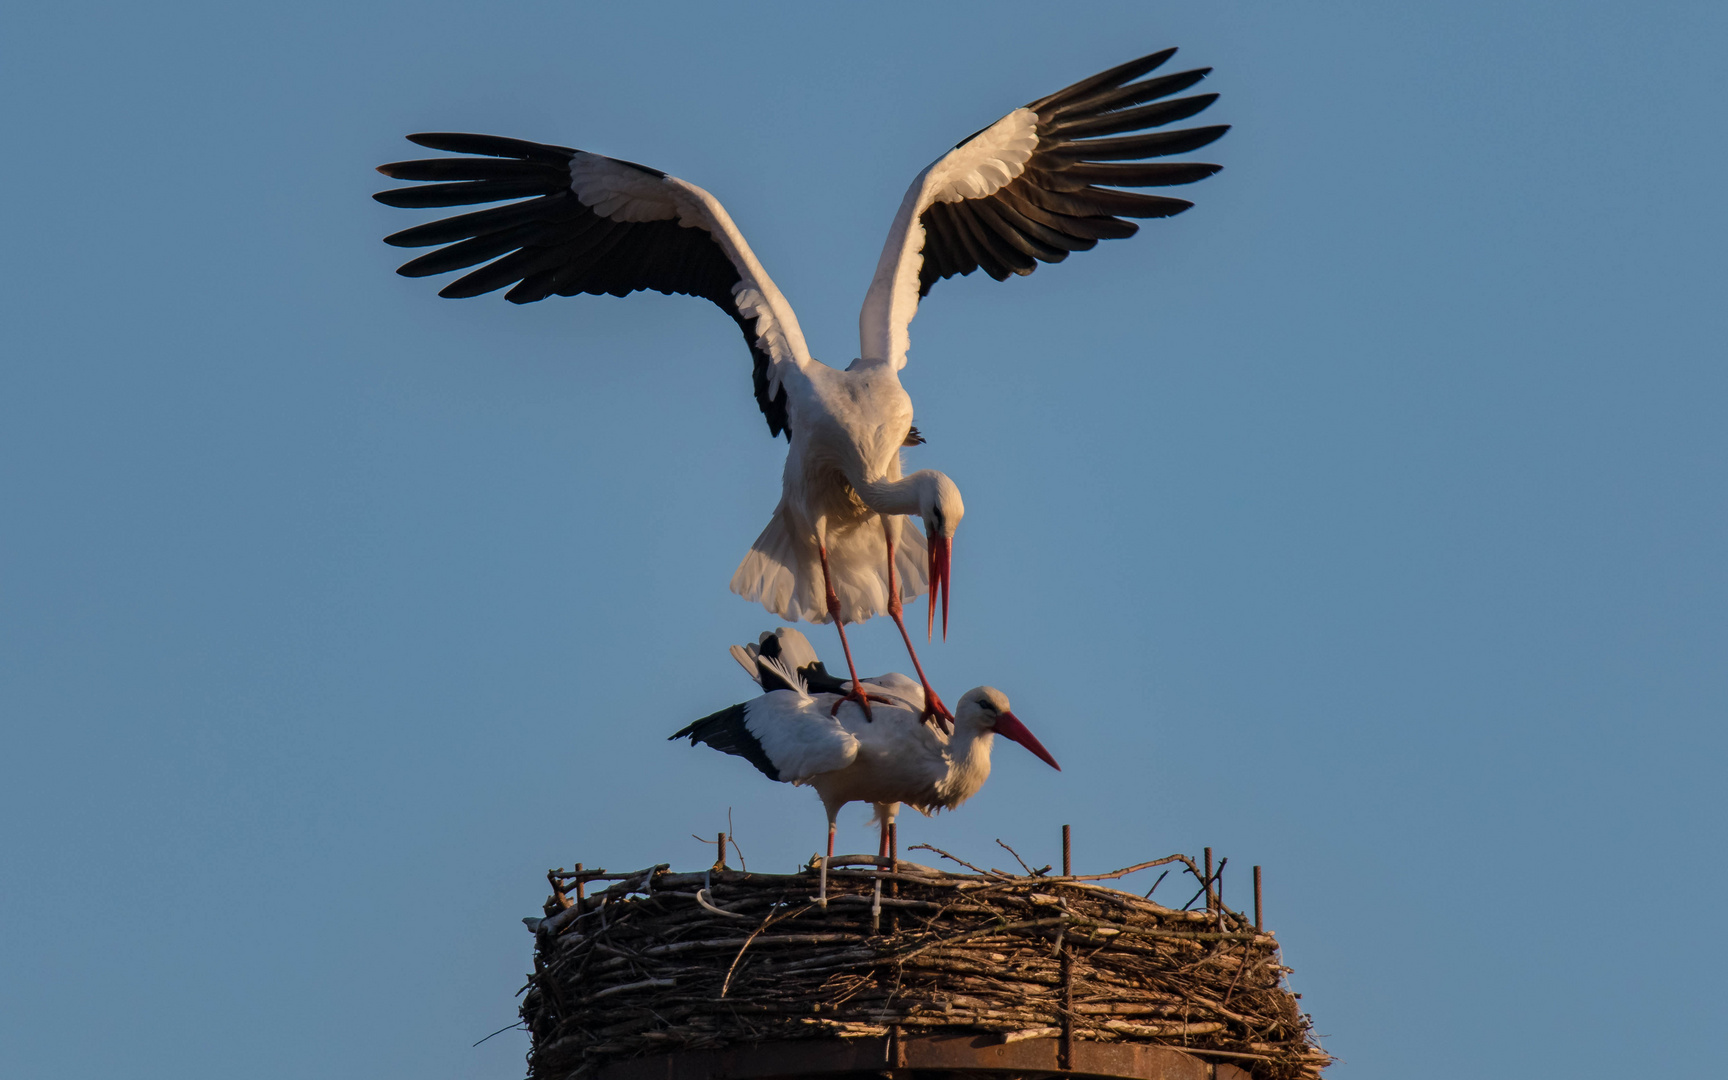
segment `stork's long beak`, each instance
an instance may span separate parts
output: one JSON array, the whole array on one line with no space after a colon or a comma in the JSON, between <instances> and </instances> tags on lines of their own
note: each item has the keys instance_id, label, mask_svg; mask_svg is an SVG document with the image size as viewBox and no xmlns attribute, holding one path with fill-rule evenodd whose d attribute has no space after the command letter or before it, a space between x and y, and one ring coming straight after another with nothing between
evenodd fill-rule
<instances>
[{"instance_id":1,"label":"stork's long beak","mask_svg":"<svg viewBox=\"0 0 1728 1080\"><path fill-rule=\"evenodd\" d=\"M927 630L927 639L933 638L933 633L938 593L941 594L942 618L945 641L948 625L949 593L951 549L952 540L935 533L927 538L929 557L929 608Z\"/></svg>"},{"instance_id":2,"label":"stork's long beak","mask_svg":"<svg viewBox=\"0 0 1728 1080\"><path fill-rule=\"evenodd\" d=\"M1020 720L1010 711L1005 711L998 716L995 726L995 732L1020 744L1058 771L1062 769L1049 752Z\"/></svg>"}]
</instances>

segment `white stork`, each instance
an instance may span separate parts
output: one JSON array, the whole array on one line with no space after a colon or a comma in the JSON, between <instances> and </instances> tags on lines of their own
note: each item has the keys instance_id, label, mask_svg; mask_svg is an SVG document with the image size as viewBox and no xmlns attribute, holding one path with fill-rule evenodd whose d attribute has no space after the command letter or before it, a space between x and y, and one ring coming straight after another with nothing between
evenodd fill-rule
<instances>
[{"instance_id":1,"label":"white stork","mask_svg":"<svg viewBox=\"0 0 1728 1080\"><path fill-rule=\"evenodd\" d=\"M932 635L939 592L946 635L951 541L964 510L957 486L937 471L902 474L901 448L922 442L898 373L906 362L909 326L920 300L938 279L982 269L998 281L1138 230L1128 218L1168 217L1192 206L1185 200L1119 189L1187 184L1214 174L1218 165L1146 161L1195 150L1222 136L1225 126L1149 131L1205 110L1216 94L1170 98L1204 78L1209 67L1141 80L1175 53L1169 48L1094 76L1011 112L957 145L914 178L895 218L860 314L860 356L841 371L811 357L794 314L718 200L699 187L646 166L565 147L476 134L438 133L408 135L418 145L465 155L381 165L387 177L433 183L381 192L374 198L397 207L439 207L521 200L395 232L385 242L402 247L446 246L400 266L398 273L415 278L479 266L440 290L443 297L469 297L510 286L505 299L522 304L550 297L653 290L707 297L737 321L754 358L754 395L772 433L789 439L780 504L732 578L732 590L783 618L836 623L854 684L857 680L843 626L888 612L903 637L924 692L923 716L952 719L925 677L901 615L903 601L930 592L927 637ZM923 518L924 536L900 526L913 513Z\"/></svg>"},{"instance_id":2,"label":"white stork","mask_svg":"<svg viewBox=\"0 0 1728 1080\"><path fill-rule=\"evenodd\" d=\"M832 858L838 810L850 801L872 802L880 828L879 854L887 855L887 830L903 802L928 815L958 806L980 790L990 774L993 737L997 734L1019 743L1059 772L1058 762L1011 710L1006 696L990 686L975 687L960 698L951 735L923 722L920 683L897 673L850 686L830 677L801 632L783 627L774 634L763 634L758 646L733 646L732 653L765 691L761 696L699 719L668 738L685 738L748 760L772 780L812 786L822 800L828 819L827 856ZM840 709L853 693L865 693L880 705L871 721L858 709ZM822 893L825 897L826 859L823 864Z\"/></svg>"}]
</instances>

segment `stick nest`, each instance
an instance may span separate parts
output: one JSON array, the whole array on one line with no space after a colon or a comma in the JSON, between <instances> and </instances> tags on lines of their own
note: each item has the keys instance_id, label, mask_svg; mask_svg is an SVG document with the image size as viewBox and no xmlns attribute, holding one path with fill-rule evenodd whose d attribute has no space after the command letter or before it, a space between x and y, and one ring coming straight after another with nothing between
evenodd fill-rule
<instances>
[{"instance_id":1,"label":"stick nest","mask_svg":"<svg viewBox=\"0 0 1728 1080\"><path fill-rule=\"evenodd\" d=\"M1107 875L1064 877L983 871L951 873L909 862L855 856L831 860L826 909L815 904L816 869L785 876L726 870L671 874L664 864L626 875L553 871L545 919L527 921L536 934L535 970L527 985L520 1016L531 1033L530 1076L536 1080L586 1077L613 1061L655 1054L791 1039L924 1034L989 1033L1005 1042L1041 1038L1160 1044L1244 1068L1258 1080L1317 1078L1328 1061L1286 980L1275 938L1220 902L1190 858L1178 855ZM1164 863L1183 865L1196 878L1211 910L1176 910L1096 882ZM612 881L602 892L582 897L587 882Z\"/></svg>"}]
</instances>

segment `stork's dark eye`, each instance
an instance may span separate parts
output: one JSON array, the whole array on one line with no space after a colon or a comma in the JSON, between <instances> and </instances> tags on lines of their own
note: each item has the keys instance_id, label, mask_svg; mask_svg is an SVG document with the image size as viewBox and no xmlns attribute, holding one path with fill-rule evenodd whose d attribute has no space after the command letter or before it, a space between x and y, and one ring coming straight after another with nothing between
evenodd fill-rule
<instances>
[{"instance_id":1,"label":"stork's dark eye","mask_svg":"<svg viewBox=\"0 0 1728 1080\"><path fill-rule=\"evenodd\" d=\"M987 698L980 700L980 707L991 713L997 713L1001 710L990 700Z\"/></svg>"},{"instance_id":2,"label":"stork's dark eye","mask_svg":"<svg viewBox=\"0 0 1728 1080\"><path fill-rule=\"evenodd\" d=\"M930 515L930 521L934 528L939 532L944 528L944 516L939 507L932 507Z\"/></svg>"}]
</instances>

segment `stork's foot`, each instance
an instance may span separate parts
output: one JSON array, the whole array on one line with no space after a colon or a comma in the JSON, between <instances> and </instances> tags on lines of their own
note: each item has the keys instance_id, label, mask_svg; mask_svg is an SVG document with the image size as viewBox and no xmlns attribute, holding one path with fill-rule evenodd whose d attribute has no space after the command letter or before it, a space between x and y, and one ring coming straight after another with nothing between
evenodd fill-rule
<instances>
[{"instance_id":1,"label":"stork's foot","mask_svg":"<svg viewBox=\"0 0 1728 1080\"><path fill-rule=\"evenodd\" d=\"M920 716L921 722L930 723L934 727L939 725L945 733L952 734L954 726L954 716L941 700L934 689L926 683L924 687L925 704Z\"/></svg>"},{"instance_id":2,"label":"stork's foot","mask_svg":"<svg viewBox=\"0 0 1728 1080\"><path fill-rule=\"evenodd\" d=\"M853 702L859 705L865 715L867 722L873 722L873 716L868 702L873 701L884 704L896 704L894 699L865 693L858 690L854 683L854 689L844 696L835 701L831 709L830 716L835 716L842 705L849 701Z\"/></svg>"}]
</instances>

